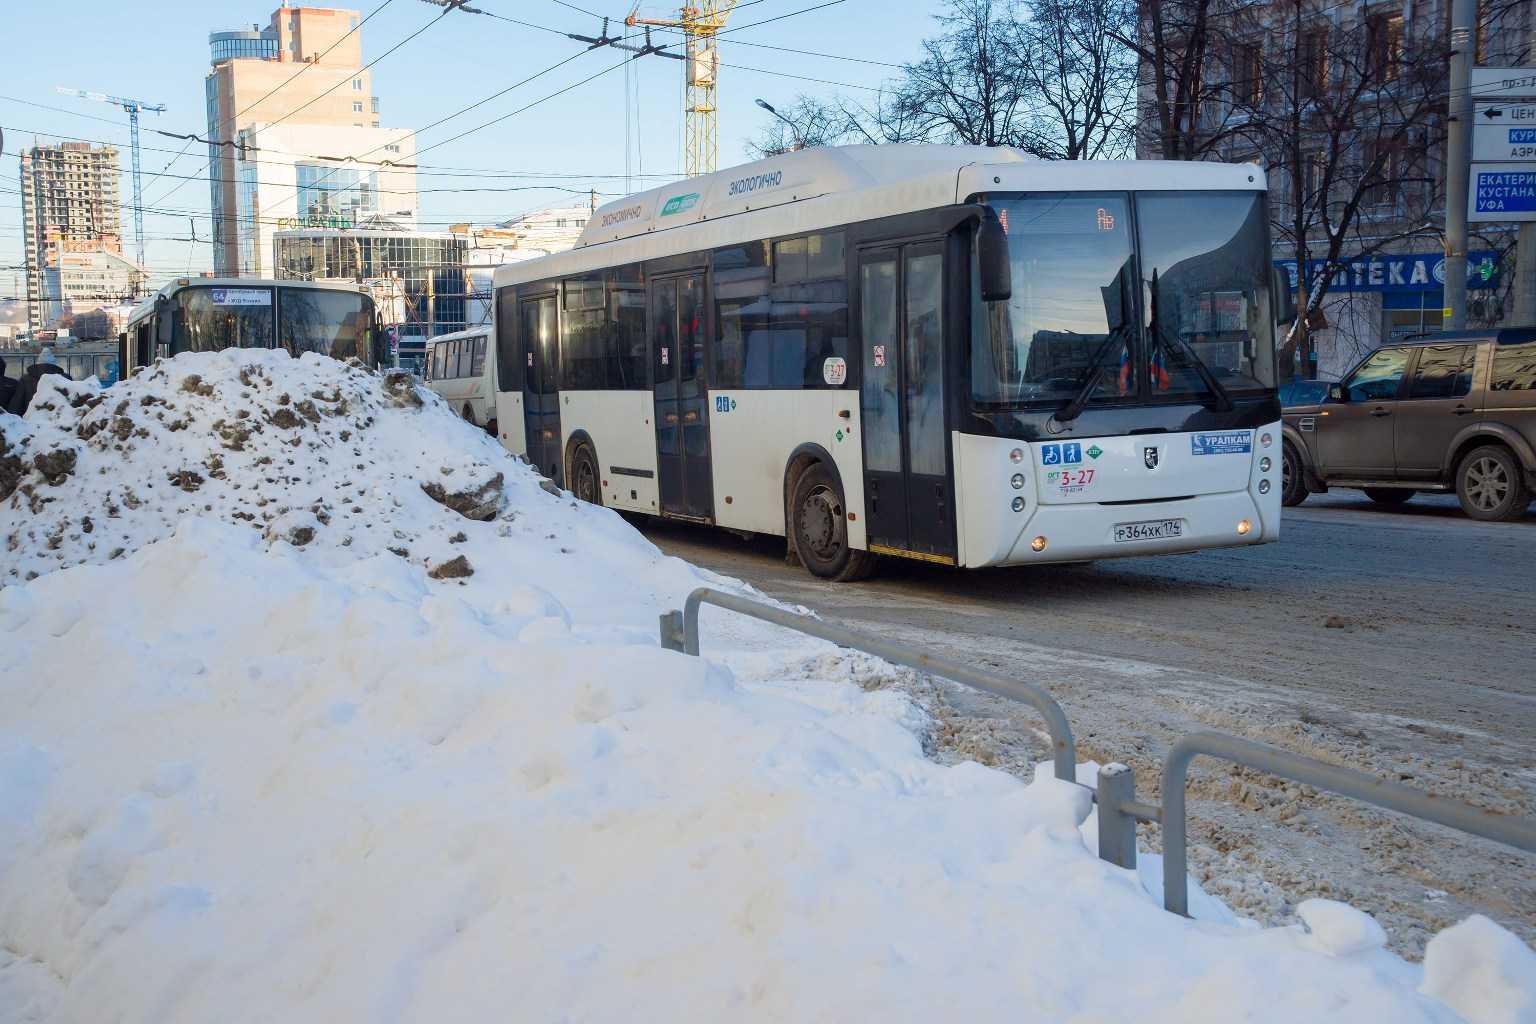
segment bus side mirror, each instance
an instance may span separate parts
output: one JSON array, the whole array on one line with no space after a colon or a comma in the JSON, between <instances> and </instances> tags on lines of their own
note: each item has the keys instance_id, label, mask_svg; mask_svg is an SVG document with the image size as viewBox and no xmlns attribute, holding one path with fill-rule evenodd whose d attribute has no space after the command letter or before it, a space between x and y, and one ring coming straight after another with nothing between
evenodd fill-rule
<instances>
[{"instance_id":1,"label":"bus side mirror","mask_svg":"<svg viewBox=\"0 0 1536 1024\"><path fill-rule=\"evenodd\" d=\"M1291 289L1288 275L1281 268L1271 266L1271 283L1272 299L1276 324L1288 324L1295 322L1297 311L1294 293Z\"/></svg>"},{"instance_id":2,"label":"bus side mirror","mask_svg":"<svg viewBox=\"0 0 1536 1024\"><path fill-rule=\"evenodd\" d=\"M977 237L980 295L984 302L1006 302L1011 296L1011 272L1006 234L996 212L990 208L986 208L978 225Z\"/></svg>"}]
</instances>

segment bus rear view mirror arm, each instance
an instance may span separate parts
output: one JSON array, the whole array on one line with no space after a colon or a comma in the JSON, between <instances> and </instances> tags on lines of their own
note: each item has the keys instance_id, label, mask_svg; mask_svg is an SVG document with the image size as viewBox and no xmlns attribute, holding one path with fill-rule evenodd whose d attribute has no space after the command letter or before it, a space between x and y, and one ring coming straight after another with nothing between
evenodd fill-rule
<instances>
[{"instance_id":1,"label":"bus rear view mirror arm","mask_svg":"<svg viewBox=\"0 0 1536 1024\"><path fill-rule=\"evenodd\" d=\"M979 220L976 239L978 258L980 294L984 302L1006 302L1011 296L1011 274L1006 233L995 210L989 207L984 210Z\"/></svg>"}]
</instances>

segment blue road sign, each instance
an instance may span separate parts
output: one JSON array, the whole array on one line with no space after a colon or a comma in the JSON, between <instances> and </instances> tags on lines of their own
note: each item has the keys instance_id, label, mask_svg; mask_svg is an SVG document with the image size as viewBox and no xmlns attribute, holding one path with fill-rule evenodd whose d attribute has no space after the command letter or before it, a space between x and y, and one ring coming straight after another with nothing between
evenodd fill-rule
<instances>
[{"instance_id":1,"label":"blue road sign","mask_svg":"<svg viewBox=\"0 0 1536 1024\"><path fill-rule=\"evenodd\" d=\"M1536 220L1536 168L1522 168L1518 166L1492 166L1474 165L1470 189L1469 218L1481 221L1501 221Z\"/></svg>"}]
</instances>

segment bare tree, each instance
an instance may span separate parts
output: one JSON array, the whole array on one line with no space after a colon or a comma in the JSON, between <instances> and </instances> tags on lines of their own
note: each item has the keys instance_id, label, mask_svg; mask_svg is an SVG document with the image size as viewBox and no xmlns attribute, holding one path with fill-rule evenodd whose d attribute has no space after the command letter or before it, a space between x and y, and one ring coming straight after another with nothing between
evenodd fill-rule
<instances>
[{"instance_id":1,"label":"bare tree","mask_svg":"<svg viewBox=\"0 0 1536 1024\"><path fill-rule=\"evenodd\" d=\"M1137 56L1117 39L1135 27L1136 14L1135 0L1031 0L1018 27L1018 58L1026 92L1037 104L1034 145L1025 147L1040 157L1060 159L1118 158L1132 155L1135 136Z\"/></svg>"},{"instance_id":2,"label":"bare tree","mask_svg":"<svg viewBox=\"0 0 1536 1024\"><path fill-rule=\"evenodd\" d=\"M871 104L858 104L841 97L827 99L802 95L755 141L758 153L780 152L792 147L850 142L936 142L1017 147L1046 159L1072 159L1125 155L1131 147L1136 59L1114 40L1134 22L1133 0L953 0L937 19L940 31L922 43L923 57L904 67Z\"/></svg>"},{"instance_id":3,"label":"bare tree","mask_svg":"<svg viewBox=\"0 0 1536 1024\"><path fill-rule=\"evenodd\" d=\"M1234 85L1229 51L1225 68L1219 58L1220 40L1228 38L1234 22L1261 6L1259 2L1227 4L1212 0L1140 0L1132 29L1113 33L1113 39L1135 55L1139 63L1138 90L1138 154L1172 161L1210 159L1235 135L1243 131L1244 123L1222 116L1230 111Z\"/></svg>"},{"instance_id":4,"label":"bare tree","mask_svg":"<svg viewBox=\"0 0 1536 1024\"><path fill-rule=\"evenodd\" d=\"M1287 332L1280 351L1281 366L1287 370L1298 353L1304 366L1311 361L1311 326L1321 322L1321 306L1336 276L1353 260L1369 257L1407 239L1441 237L1436 210L1443 204L1442 182L1433 158L1444 138L1445 77L1439 33L1416 37L1406 35L1400 14L1379 15L1342 23L1318 17L1318 0L1293 0L1284 22L1267 21L1268 44L1246 52L1259 54L1254 87L1234 105L1244 125L1240 135L1272 176L1272 217L1278 239L1292 250L1298 269L1298 317Z\"/></svg>"}]
</instances>

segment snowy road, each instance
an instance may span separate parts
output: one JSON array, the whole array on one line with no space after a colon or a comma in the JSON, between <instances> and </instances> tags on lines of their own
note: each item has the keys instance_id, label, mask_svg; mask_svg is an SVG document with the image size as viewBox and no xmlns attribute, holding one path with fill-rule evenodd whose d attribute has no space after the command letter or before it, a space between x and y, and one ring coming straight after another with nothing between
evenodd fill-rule
<instances>
[{"instance_id":1,"label":"snowy road","mask_svg":"<svg viewBox=\"0 0 1536 1024\"><path fill-rule=\"evenodd\" d=\"M1359 493L1344 490L1287 510L1281 543L1262 547L1072 567L962 573L888 558L868 584L830 586L782 563L782 543L663 523L643 527L664 550L856 627L1044 683L1064 705L1078 735L1080 756L1131 763L1144 791L1157 792L1160 759L1174 736L1211 726L1394 778L1501 811L1536 815L1536 514L1511 525L1466 520L1448 496L1420 496L1400 510L1380 511ZM1210 887L1240 911L1267 921L1283 920L1297 901L1316 894L1345 899L1378 915L1399 951L1416 957L1431 933L1475 909L1536 941L1536 865L1525 855L1253 773L1198 762L1191 786L1192 870L1215 880ZM1028 712L995 699L951 689L936 698L946 727L940 756L968 757L1020 772L1045 750ZM1142 844L1156 850L1158 833L1146 828Z\"/></svg>"}]
</instances>

